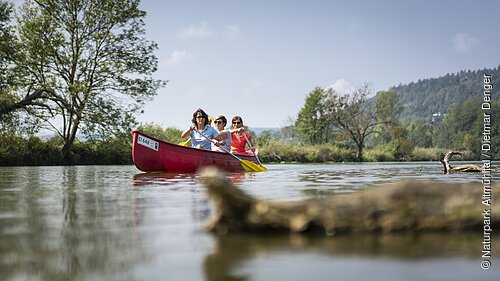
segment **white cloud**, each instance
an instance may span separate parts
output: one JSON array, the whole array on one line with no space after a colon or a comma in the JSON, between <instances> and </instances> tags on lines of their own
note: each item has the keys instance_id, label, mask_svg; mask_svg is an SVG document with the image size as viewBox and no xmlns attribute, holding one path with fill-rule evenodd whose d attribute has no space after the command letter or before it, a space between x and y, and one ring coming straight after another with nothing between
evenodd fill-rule
<instances>
[{"instance_id":1,"label":"white cloud","mask_svg":"<svg viewBox=\"0 0 500 281\"><path fill-rule=\"evenodd\" d=\"M454 49L459 52L466 52L479 42L480 41L476 38L466 33L462 33L458 34L455 34L454 38L453 36L453 41Z\"/></svg>"},{"instance_id":2,"label":"white cloud","mask_svg":"<svg viewBox=\"0 0 500 281\"><path fill-rule=\"evenodd\" d=\"M331 85L326 87L326 89L331 88L336 92L340 94L345 94L351 92L355 89L352 85L344 79L342 78L343 79L338 79Z\"/></svg>"},{"instance_id":3,"label":"white cloud","mask_svg":"<svg viewBox=\"0 0 500 281\"><path fill-rule=\"evenodd\" d=\"M239 27L235 25L227 25L224 30L223 32L223 36L227 38L231 38L231 39L235 38L239 38L241 35L241 33Z\"/></svg>"},{"instance_id":4,"label":"white cloud","mask_svg":"<svg viewBox=\"0 0 500 281\"><path fill-rule=\"evenodd\" d=\"M215 33L208 28L208 24L207 22L203 22L200 26L190 26L181 30L179 34L179 37L184 38L205 38L212 37Z\"/></svg>"},{"instance_id":5,"label":"white cloud","mask_svg":"<svg viewBox=\"0 0 500 281\"><path fill-rule=\"evenodd\" d=\"M168 64L172 65L177 64L188 59L192 57L192 55L185 51L174 51L171 55L169 59L167 61Z\"/></svg>"}]
</instances>

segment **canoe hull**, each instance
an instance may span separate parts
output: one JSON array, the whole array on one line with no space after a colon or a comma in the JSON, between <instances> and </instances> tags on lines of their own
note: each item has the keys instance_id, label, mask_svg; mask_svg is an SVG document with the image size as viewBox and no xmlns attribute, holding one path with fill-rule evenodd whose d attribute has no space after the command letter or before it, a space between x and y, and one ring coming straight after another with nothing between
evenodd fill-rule
<instances>
[{"instance_id":1,"label":"canoe hull","mask_svg":"<svg viewBox=\"0 0 500 281\"><path fill-rule=\"evenodd\" d=\"M168 172L193 173L203 166L216 166L230 172L234 172L245 171L239 160L227 153L211 151L182 146L164 141L163 141L134 129L133 134L133 142L132 155L134 164L139 170L147 172L159 171ZM249 161L258 164L256 157L236 154L241 159Z\"/></svg>"}]
</instances>

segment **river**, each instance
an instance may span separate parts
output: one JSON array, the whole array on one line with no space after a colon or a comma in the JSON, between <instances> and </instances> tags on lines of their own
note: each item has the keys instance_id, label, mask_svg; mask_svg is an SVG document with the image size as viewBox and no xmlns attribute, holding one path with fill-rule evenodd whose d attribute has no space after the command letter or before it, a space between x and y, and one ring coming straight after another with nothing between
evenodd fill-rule
<instances>
[{"instance_id":1,"label":"river","mask_svg":"<svg viewBox=\"0 0 500 281\"><path fill-rule=\"evenodd\" d=\"M343 235L328 237L320 235L262 235L232 234L217 236L206 232L202 229L211 216L211 208L197 174L142 173L133 166L65 166L61 167L0 167L0 280L185 280L316 280L500 280L500 253L493 252L491 270L481 270L482 233L443 234ZM481 181L481 175L461 174L443 175L440 163L421 162L417 163L380 163L313 165L266 165L269 171L261 173L236 173L227 176L239 187L257 197L278 200L297 200L341 192L351 192L404 179L429 180L464 183Z\"/></svg>"}]
</instances>

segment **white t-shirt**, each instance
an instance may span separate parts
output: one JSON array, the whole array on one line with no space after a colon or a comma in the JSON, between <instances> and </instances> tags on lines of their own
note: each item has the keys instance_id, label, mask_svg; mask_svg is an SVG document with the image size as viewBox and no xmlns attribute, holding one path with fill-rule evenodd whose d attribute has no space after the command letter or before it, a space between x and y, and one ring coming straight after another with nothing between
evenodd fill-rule
<instances>
[{"instance_id":1,"label":"white t-shirt","mask_svg":"<svg viewBox=\"0 0 500 281\"><path fill-rule=\"evenodd\" d=\"M213 151L216 151L225 152L224 149L227 151L230 151L231 147L231 140L232 142L231 133L230 134L229 130L223 130L218 134L222 134L224 132L226 133L227 137L221 141L223 141L226 143L221 147L223 148L219 147L212 143L211 147Z\"/></svg>"}]
</instances>

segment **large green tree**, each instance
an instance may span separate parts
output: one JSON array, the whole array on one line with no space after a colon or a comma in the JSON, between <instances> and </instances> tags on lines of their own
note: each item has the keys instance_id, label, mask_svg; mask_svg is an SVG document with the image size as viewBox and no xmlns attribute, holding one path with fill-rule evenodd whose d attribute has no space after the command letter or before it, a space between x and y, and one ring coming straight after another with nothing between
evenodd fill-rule
<instances>
[{"instance_id":1,"label":"large green tree","mask_svg":"<svg viewBox=\"0 0 500 281\"><path fill-rule=\"evenodd\" d=\"M387 91L381 91L377 93L375 101L375 108L378 122L383 122L387 124L391 124L395 125L399 124L399 116L403 109L403 107L399 101L399 94L393 90Z\"/></svg>"},{"instance_id":2,"label":"large green tree","mask_svg":"<svg viewBox=\"0 0 500 281\"><path fill-rule=\"evenodd\" d=\"M413 142L408 137L408 131L400 122L400 115L403 110L403 107L400 102L398 93L392 89L387 91L382 91L378 92L375 98L375 107L376 119L379 124L376 129L377 133L375 140L379 142L380 145L384 146L389 145L391 148L393 155L398 159L407 159L410 155L414 147Z\"/></svg>"},{"instance_id":3,"label":"large green tree","mask_svg":"<svg viewBox=\"0 0 500 281\"><path fill-rule=\"evenodd\" d=\"M403 108L399 102L399 97L398 93L392 90L387 91L382 91L378 92L374 99L376 119L379 124L376 129L377 133L375 137L371 140L376 144L384 144L389 142L395 138L395 135L401 132L400 124L399 120L399 116Z\"/></svg>"},{"instance_id":4,"label":"large green tree","mask_svg":"<svg viewBox=\"0 0 500 281\"><path fill-rule=\"evenodd\" d=\"M327 134L328 126L325 111L324 103L327 93L324 89L317 87L311 92L310 92L306 98L304 105L299 112L296 120L295 127L296 132L303 141L310 144L315 144L324 143L327 139Z\"/></svg>"},{"instance_id":5,"label":"large green tree","mask_svg":"<svg viewBox=\"0 0 500 281\"><path fill-rule=\"evenodd\" d=\"M26 0L19 13L17 34L19 43L19 51L15 60L20 95L39 95L46 108L36 112L38 118L42 118L64 140L61 154L63 159L68 155L78 133L91 137L100 137L122 131L135 123L135 114L141 110L145 101L150 100L166 82L154 79L151 75L157 70L157 59L154 54L157 44L145 39L144 18L146 13L139 9L140 0Z\"/></svg>"}]
</instances>

